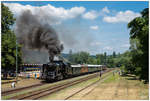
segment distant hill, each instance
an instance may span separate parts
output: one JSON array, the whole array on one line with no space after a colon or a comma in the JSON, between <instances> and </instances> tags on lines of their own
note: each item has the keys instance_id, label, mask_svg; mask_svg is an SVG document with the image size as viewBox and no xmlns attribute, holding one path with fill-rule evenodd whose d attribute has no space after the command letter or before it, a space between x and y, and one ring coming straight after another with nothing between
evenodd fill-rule
<instances>
[{"instance_id":1,"label":"distant hill","mask_svg":"<svg viewBox=\"0 0 150 101\"><path fill-rule=\"evenodd\" d=\"M91 55L92 58L96 58L96 55Z\"/></svg>"}]
</instances>

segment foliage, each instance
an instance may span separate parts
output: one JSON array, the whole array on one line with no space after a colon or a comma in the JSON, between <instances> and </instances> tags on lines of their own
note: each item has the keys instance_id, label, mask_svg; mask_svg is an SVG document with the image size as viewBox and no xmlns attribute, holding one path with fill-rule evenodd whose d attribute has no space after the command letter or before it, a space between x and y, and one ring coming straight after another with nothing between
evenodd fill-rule
<instances>
[{"instance_id":1,"label":"foliage","mask_svg":"<svg viewBox=\"0 0 150 101\"><path fill-rule=\"evenodd\" d=\"M6 72L11 71L9 70L14 71L15 71L16 65L16 37L13 31L11 31L11 27L14 23L15 19L14 20L13 15L8 8L9 7L4 6L4 4L2 4L2 19L1 17L2 24L1 22L2 26L2 44L1 48L2 54L2 69ZM18 49L18 64L21 64L22 63L21 54L21 45L17 45Z\"/></svg>"},{"instance_id":2,"label":"foliage","mask_svg":"<svg viewBox=\"0 0 150 101\"><path fill-rule=\"evenodd\" d=\"M114 50L113 53L113 58L116 58L116 54Z\"/></svg>"},{"instance_id":3,"label":"foliage","mask_svg":"<svg viewBox=\"0 0 150 101\"><path fill-rule=\"evenodd\" d=\"M130 44L131 44L130 48L132 56L132 60L131 58L132 63L135 67L137 72L135 73L140 76L140 79L142 79L146 81L150 80L149 79L148 60L149 53L148 52L148 46L149 30L149 23L148 25L149 19L149 9L148 8L144 9L141 13L142 17L138 17L134 19L130 22L128 24L128 28L132 29L130 31Z\"/></svg>"},{"instance_id":4,"label":"foliage","mask_svg":"<svg viewBox=\"0 0 150 101\"><path fill-rule=\"evenodd\" d=\"M12 13L9 9L8 7L4 6L3 2L2 4L1 7L2 11L1 9L2 13L1 22L2 32L3 33L9 32L7 31L10 30L10 26L14 24L15 18L13 18L13 14Z\"/></svg>"},{"instance_id":5,"label":"foliage","mask_svg":"<svg viewBox=\"0 0 150 101\"><path fill-rule=\"evenodd\" d=\"M135 71L135 69L131 62L131 52L129 51L127 51L122 54L118 53L117 55L115 52L114 51L112 55L106 55L106 52L103 53L105 54L96 54L96 57L92 57L89 53L85 52L72 53L71 58L72 56L72 61L69 61L73 64L93 64L102 65L106 65L108 68L121 67L123 66L125 69L127 74L128 73L134 73ZM70 53L69 56L70 58ZM113 54L115 53L115 55Z\"/></svg>"},{"instance_id":6,"label":"foliage","mask_svg":"<svg viewBox=\"0 0 150 101\"><path fill-rule=\"evenodd\" d=\"M90 54L87 52L80 52L72 54L72 62L71 60L72 63L83 64L87 64L89 60L88 57L89 59Z\"/></svg>"},{"instance_id":7,"label":"foliage","mask_svg":"<svg viewBox=\"0 0 150 101\"><path fill-rule=\"evenodd\" d=\"M106 56L107 58L106 52L103 54L96 54L96 58L99 63L99 64L103 65L106 64Z\"/></svg>"},{"instance_id":8,"label":"foliage","mask_svg":"<svg viewBox=\"0 0 150 101\"><path fill-rule=\"evenodd\" d=\"M69 50L69 55L68 60L71 61L72 61L72 50Z\"/></svg>"}]
</instances>

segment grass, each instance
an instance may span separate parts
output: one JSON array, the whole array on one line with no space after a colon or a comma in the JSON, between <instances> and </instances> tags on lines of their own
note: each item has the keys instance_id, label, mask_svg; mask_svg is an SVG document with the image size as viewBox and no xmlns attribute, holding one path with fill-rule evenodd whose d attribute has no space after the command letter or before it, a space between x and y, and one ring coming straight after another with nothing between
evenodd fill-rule
<instances>
[{"instance_id":1,"label":"grass","mask_svg":"<svg viewBox=\"0 0 150 101\"><path fill-rule=\"evenodd\" d=\"M134 99L131 95L129 95L131 96L127 98L129 99L132 98L130 99L148 100L149 98L149 84L145 84L137 79L135 78L138 78L134 75L130 76L126 75L128 76L119 76L118 74L114 76L112 75L102 83L106 84L110 85L108 84L112 84L121 83L119 84L121 88L117 88L120 89L128 89L129 93L129 94L131 94L131 91L135 92L134 93L133 95L137 97L135 98Z\"/></svg>"},{"instance_id":2,"label":"grass","mask_svg":"<svg viewBox=\"0 0 150 101\"><path fill-rule=\"evenodd\" d=\"M103 84L104 83L106 83L117 82L119 78L119 75L114 75L114 77L112 73L111 75L108 79L104 80Z\"/></svg>"},{"instance_id":3,"label":"grass","mask_svg":"<svg viewBox=\"0 0 150 101\"><path fill-rule=\"evenodd\" d=\"M133 77L125 76L127 77L121 77L128 82L130 86L131 84L132 87L136 87L139 88L139 92L138 93L140 94L138 94L140 98L140 99L145 100L149 99L149 84L144 84L143 82L136 79L135 79L134 75Z\"/></svg>"}]
</instances>

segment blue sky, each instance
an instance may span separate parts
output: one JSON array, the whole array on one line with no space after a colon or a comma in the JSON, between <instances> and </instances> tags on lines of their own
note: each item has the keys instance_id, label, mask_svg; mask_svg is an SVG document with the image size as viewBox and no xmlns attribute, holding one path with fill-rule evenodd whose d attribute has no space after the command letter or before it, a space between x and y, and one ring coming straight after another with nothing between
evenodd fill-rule
<instances>
[{"instance_id":1,"label":"blue sky","mask_svg":"<svg viewBox=\"0 0 150 101\"><path fill-rule=\"evenodd\" d=\"M44 22L44 17L41 16L46 16L47 18L48 24L55 28L55 29L58 33L60 40L64 45L64 53L68 53L71 48L73 52L83 51L87 51L91 54L104 53L106 50L107 54L112 54L113 50L114 51L122 53L129 49L129 34L130 30L127 27L128 22L130 22L133 18L141 16L140 15L140 13L143 9L148 7L148 2L146 1L95 1L97 2L89 1L80 2L82 1L75 2L71 1L60 2L62 1L55 1L35 2L31 1L29 2L25 2L21 1L19 2L7 1L9 2L4 2L6 6L8 6L12 12L13 12L15 17L19 16L23 10L29 9L34 13L32 14L40 15L39 19ZM40 14L39 11L43 11Z\"/></svg>"}]
</instances>

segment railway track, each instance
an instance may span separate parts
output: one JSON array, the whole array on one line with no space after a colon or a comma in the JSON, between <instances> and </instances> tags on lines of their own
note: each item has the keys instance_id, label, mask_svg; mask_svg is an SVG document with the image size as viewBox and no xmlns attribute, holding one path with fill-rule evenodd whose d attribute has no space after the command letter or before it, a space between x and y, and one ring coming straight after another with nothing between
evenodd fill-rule
<instances>
[{"instance_id":1,"label":"railway track","mask_svg":"<svg viewBox=\"0 0 150 101\"><path fill-rule=\"evenodd\" d=\"M41 90L28 92L28 93L16 96L9 98L10 99L26 100L35 100L40 98L44 96L46 96L53 93L66 88L74 85L80 83L89 79L91 79L95 77L99 76L99 74L93 74L95 75L91 75L87 77L79 79L80 80L75 80L68 82L53 86L44 88ZM107 70L109 71L105 71L105 73L110 71L112 70Z\"/></svg>"},{"instance_id":2,"label":"railway track","mask_svg":"<svg viewBox=\"0 0 150 101\"><path fill-rule=\"evenodd\" d=\"M75 95L88 88L98 83L98 82L101 80L98 80L94 82L81 89L74 93L65 98L64 100L67 100ZM108 75L107 75L102 78L104 79L100 79L103 80L107 79L108 78ZM94 88L93 89L86 93L87 94L93 90ZM106 78L106 77L107 77L107 78Z\"/></svg>"},{"instance_id":3,"label":"railway track","mask_svg":"<svg viewBox=\"0 0 150 101\"><path fill-rule=\"evenodd\" d=\"M39 84L29 85L31 86L22 87L10 90L4 91L2 91L2 96L4 96L14 93L28 89L35 87L41 86L45 84L46 83L37 83Z\"/></svg>"},{"instance_id":4,"label":"railway track","mask_svg":"<svg viewBox=\"0 0 150 101\"><path fill-rule=\"evenodd\" d=\"M32 85L29 86L21 87L14 89L3 91L1 92L2 96L5 96L10 94L17 93L17 92L25 90L30 89L37 87L38 87L48 84L46 83L40 83ZM69 79L71 79L70 77Z\"/></svg>"}]
</instances>

